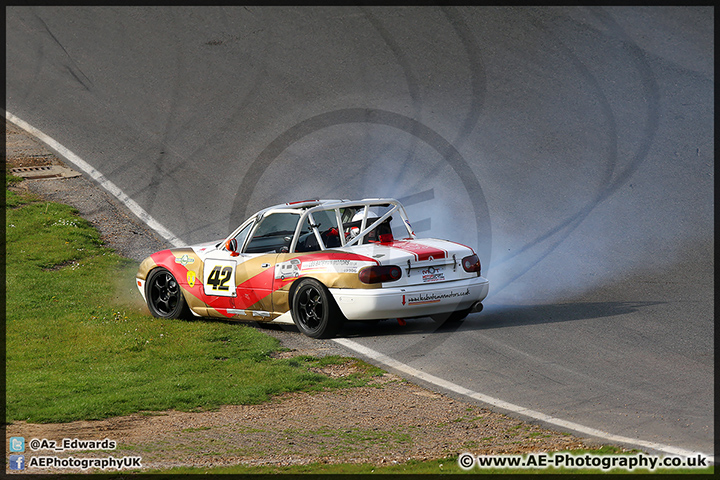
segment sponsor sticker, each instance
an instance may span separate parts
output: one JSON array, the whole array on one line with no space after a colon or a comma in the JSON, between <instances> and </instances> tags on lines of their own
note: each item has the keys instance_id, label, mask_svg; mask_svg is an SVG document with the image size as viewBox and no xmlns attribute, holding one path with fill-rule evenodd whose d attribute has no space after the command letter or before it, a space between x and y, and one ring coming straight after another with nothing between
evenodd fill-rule
<instances>
[{"instance_id":1,"label":"sponsor sticker","mask_svg":"<svg viewBox=\"0 0 720 480\"><path fill-rule=\"evenodd\" d=\"M196 277L195 272L191 271L188 271L187 274L187 282L190 288L194 287L196 279Z\"/></svg>"},{"instance_id":2,"label":"sponsor sticker","mask_svg":"<svg viewBox=\"0 0 720 480\"><path fill-rule=\"evenodd\" d=\"M184 266L186 266L195 262L195 259L186 254L185 254L181 257L177 257L175 258L175 262Z\"/></svg>"},{"instance_id":3,"label":"sponsor sticker","mask_svg":"<svg viewBox=\"0 0 720 480\"><path fill-rule=\"evenodd\" d=\"M320 272L327 273L357 273L361 267L373 264L369 262L351 260L345 259L339 259L335 260L315 260L302 263L301 268L302 273L307 273L312 272L316 273Z\"/></svg>"},{"instance_id":4,"label":"sponsor sticker","mask_svg":"<svg viewBox=\"0 0 720 480\"><path fill-rule=\"evenodd\" d=\"M431 261L435 259L448 258L448 252L443 249L437 248L419 241L401 241L394 241L390 246L413 254L415 257L416 261Z\"/></svg>"},{"instance_id":5,"label":"sponsor sticker","mask_svg":"<svg viewBox=\"0 0 720 480\"><path fill-rule=\"evenodd\" d=\"M448 299L466 296L470 295L469 288L464 291L451 291L444 293L424 293L408 296L407 301L407 305L415 305L437 303ZM406 300L403 294L403 305L405 305Z\"/></svg>"},{"instance_id":6,"label":"sponsor sticker","mask_svg":"<svg viewBox=\"0 0 720 480\"><path fill-rule=\"evenodd\" d=\"M442 267L430 267L421 271L422 277L422 281L425 283L429 283L441 281L445 281L444 273Z\"/></svg>"},{"instance_id":7,"label":"sponsor sticker","mask_svg":"<svg viewBox=\"0 0 720 480\"><path fill-rule=\"evenodd\" d=\"M292 279L297 278L300 274L300 260L296 258L285 262L278 263L275 267L275 279L285 280L286 279Z\"/></svg>"}]
</instances>

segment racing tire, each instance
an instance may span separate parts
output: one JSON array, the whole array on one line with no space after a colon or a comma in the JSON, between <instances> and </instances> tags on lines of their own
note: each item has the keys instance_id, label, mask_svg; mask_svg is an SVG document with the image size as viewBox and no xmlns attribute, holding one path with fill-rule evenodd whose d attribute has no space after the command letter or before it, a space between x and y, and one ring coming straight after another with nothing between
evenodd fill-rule
<instances>
[{"instance_id":1,"label":"racing tire","mask_svg":"<svg viewBox=\"0 0 720 480\"><path fill-rule=\"evenodd\" d=\"M344 317L331 294L323 284L313 279L302 279L299 284L293 296L292 302L291 315L295 324L302 333L312 338L320 339L334 337L344 322Z\"/></svg>"},{"instance_id":2,"label":"racing tire","mask_svg":"<svg viewBox=\"0 0 720 480\"><path fill-rule=\"evenodd\" d=\"M188 308L180 286L172 274L166 268L156 268L149 273L146 283L145 288L147 304L151 314L157 318L166 318L170 319L185 318L188 312Z\"/></svg>"},{"instance_id":3,"label":"racing tire","mask_svg":"<svg viewBox=\"0 0 720 480\"><path fill-rule=\"evenodd\" d=\"M458 323L464 320L470 313L472 309L468 307L467 309L459 310L449 313L435 315L431 316L432 320L438 323L444 324L445 323Z\"/></svg>"}]
</instances>

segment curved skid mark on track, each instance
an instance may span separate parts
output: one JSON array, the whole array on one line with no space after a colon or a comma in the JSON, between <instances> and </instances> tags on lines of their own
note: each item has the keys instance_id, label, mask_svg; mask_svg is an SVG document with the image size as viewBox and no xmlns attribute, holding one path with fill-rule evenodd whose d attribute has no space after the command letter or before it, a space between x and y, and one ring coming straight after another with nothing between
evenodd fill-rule
<instances>
[{"instance_id":1,"label":"curved skid mark on track","mask_svg":"<svg viewBox=\"0 0 720 480\"><path fill-rule=\"evenodd\" d=\"M653 73L645 58L641 49L636 45L629 38L603 9L593 9L594 14L620 37L639 71L647 105L647 121L642 143L628 166L613 177L617 168L618 152L618 129L612 108L598 81L584 64L560 41L556 42L588 84L592 86L610 124L608 161L605 177L596 194L587 204L576 213L524 245L512 254L493 262L491 267L496 267L503 264L560 233L559 238L540 255L504 283L499 285L494 285L493 294L501 291L532 269L564 242L569 236L591 213L594 209L618 190L640 166L647 156L659 125L659 89ZM535 25L547 34L552 35L550 29L535 22Z\"/></svg>"},{"instance_id":2,"label":"curved skid mark on track","mask_svg":"<svg viewBox=\"0 0 720 480\"><path fill-rule=\"evenodd\" d=\"M419 84L406 55L388 30L384 28L378 18L372 13L368 7L359 7L366 19L377 32L388 47L392 53L401 69L405 78L408 90L413 106L413 118L421 119L422 105ZM412 164L412 161L418 148L419 141L415 135L411 135L411 144L406 155L405 161L402 162L403 168L397 175L393 183L397 184L402 176L405 169Z\"/></svg>"},{"instance_id":3,"label":"curved skid mark on track","mask_svg":"<svg viewBox=\"0 0 720 480\"><path fill-rule=\"evenodd\" d=\"M70 65L65 65L66 70L70 75L74 79L87 90L91 90L93 83L83 72L64 46L53 33L45 22L37 13L34 17L41 23L43 28L56 45L60 47L69 61L70 61Z\"/></svg>"},{"instance_id":4,"label":"curved skid mark on track","mask_svg":"<svg viewBox=\"0 0 720 480\"><path fill-rule=\"evenodd\" d=\"M475 40L473 32L455 7L444 6L440 8L463 45L467 56L471 77L471 102L467 116L453 143L457 149L469 136L477 124L484 108L486 92L486 77L484 64L482 60L482 51Z\"/></svg>"},{"instance_id":5,"label":"curved skid mark on track","mask_svg":"<svg viewBox=\"0 0 720 480\"><path fill-rule=\"evenodd\" d=\"M29 7L26 18L15 18L25 29L41 38L49 38L50 42L38 41L38 46L39 52L36 58L38 59L34 66L34 74L23 95L23 100L27 99L34 91L39 82L44 63L44 61L49 55L46 51L46 44L60 48L70 64L60 63L54 65L60 71L64 71L87 91L90 91L94 84L80 68L76 61L72 58L67 50L50 29L46 22L42 19L37 11L37 7Z\"/></svg>"}]
</instances>

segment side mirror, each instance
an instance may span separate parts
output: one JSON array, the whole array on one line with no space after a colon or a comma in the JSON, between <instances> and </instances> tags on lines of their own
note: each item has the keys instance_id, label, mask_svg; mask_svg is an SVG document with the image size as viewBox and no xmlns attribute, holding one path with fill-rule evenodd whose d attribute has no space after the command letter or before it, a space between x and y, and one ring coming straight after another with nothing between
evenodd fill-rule
<instances>
[{"instance_id":1,"label":"side mirror","mask_svg":"<svg viewBox=\"0 0 720 480\"><path fill-rule=\"evenodd\" d=\"M230 251L231 256L238 256L239 254L237 251L237 240L234 238L226 241L225 246L226 250Z\"/></svg>"}]
</instances>

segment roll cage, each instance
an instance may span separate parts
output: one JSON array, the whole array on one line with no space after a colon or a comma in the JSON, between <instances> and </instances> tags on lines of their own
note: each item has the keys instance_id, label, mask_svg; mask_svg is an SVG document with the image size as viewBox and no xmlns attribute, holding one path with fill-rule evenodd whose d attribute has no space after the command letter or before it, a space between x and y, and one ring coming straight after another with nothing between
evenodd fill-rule
<instances>
[{"instance_id":1,"label":"roll cage","mask_svg":"<svg viewBox=\"0 0 720 480\"><path fill-rule=\"evenodd\" d=\"M372 231L394 216L399 214L408 239L416 238L408 219L406 211L399 201L389 198L354 200L318 200L298 202L278 205L264 209L249 218L227 237L218 247L234 253L295 253L303 236L303 244L312 243L314 250L325 250L329 248L345 247L369 243L366 239ZM267 231L260 228L264 219L277 214L286 214L297 215L298 218L290 238L290 230ZM363 214L357 231L350 239L346 234L349 223L356 224L358 220L350 221L362 209ZM255 236L261 230L267 252L255 251L255 247L248 249L252 244L256 244L259 237ZM316 221L322 212L330 221L335 220L335 225L331 225L329 229L320 229L322 225ZM369 216L373 207L387 210L378 217ZM333 237L335 245L328 246L326 241L329 237L325 235L334 228ZM306 241L311 234L316 243ZM305 226L309 226L309 231L303 231Z\"/></svg>"}]
</instances>

